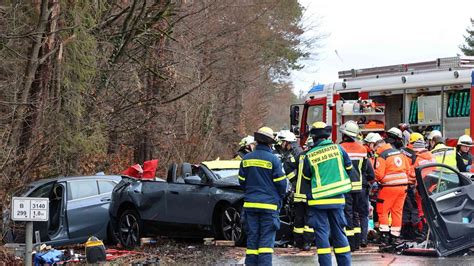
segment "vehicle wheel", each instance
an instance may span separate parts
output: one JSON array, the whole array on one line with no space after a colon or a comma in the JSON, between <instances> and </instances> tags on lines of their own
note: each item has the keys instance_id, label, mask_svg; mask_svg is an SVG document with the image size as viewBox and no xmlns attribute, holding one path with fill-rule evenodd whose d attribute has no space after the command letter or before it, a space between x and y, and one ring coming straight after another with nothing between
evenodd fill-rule
<instances>
[{"instance_id":1,"label":"vehicle wheel","mask_svg":"<svg viewBox=\"0 0 474 266\"><path fill-rule=\"evenodd\" d=\"M142 230L141 222L140 218L137 212L133 210L125 210L121 215L119 220L118 231L118 236L121 244L126 248L134 248L139 246L140 242L141 228Z\"/></svg>"},{"instance_id":2,"label":"vehicle wheel","mask_svg":"<svg viewBox=\"0 0 474 266\"><path fill-rule=\"evenodd\" d=\"M235 242L235 245L240 246L244 244L245 239L245 235L243 230L243 226L241 222L241 215L240 208L230 205L223 208L220 214L220 233L224 240L231 240Z\"/></svg>"}]
</instances>

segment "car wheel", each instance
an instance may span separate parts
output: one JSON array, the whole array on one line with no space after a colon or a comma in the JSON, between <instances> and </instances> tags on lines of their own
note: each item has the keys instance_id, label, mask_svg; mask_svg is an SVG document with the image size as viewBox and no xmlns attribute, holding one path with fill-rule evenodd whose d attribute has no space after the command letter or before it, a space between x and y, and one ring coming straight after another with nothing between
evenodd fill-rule
<instances>
[{"instance_id":1,"label":"car wheel","mask_svg":"<svg viewBox=\"0 0 474 266\"><path fill-rule=\"evenodd\" d=\"M220 215L220 232L224 240L230 240L235 242L235 244L239 246L243 244L245 240L245 235L243 231L243 226L241 222L241 215L240 208L230 205L223 208Z\"/></svg>"},{"instance_id":2,"label":"car wheel","mask_svg":"<svg viewBox=\"0 0 474 266\"><path fill-rule=\"evenodd\" d=\"M118 231L118 236L121 244L126 248L133 248L139 246L140 242L140 236L142 227L140 218L137 212L133 210L125 210L121 215L119 220Z\"/></svg>"}]
</instances>

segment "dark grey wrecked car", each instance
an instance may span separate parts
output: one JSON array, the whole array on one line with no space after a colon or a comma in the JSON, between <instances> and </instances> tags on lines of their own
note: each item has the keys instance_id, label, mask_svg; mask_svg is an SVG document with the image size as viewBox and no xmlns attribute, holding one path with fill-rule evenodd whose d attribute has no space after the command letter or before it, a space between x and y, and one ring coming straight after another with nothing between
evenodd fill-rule
<instances>
[{"instance_id":1,"label":"dark grey wrecked car","mask_svg":"<svg viewBox=\"0 0 474 266\"><path fill-rule=\"evenodd\" d=\"M469 177L448 166L441 164L429 164L416 168L417 188L422 198L422 204L426 219L428 223L433 241L435 247L439 256L447 256L469 248L474 246L474 185Z\"/></svg>"},{"instance_id":2,"label":"dark grey wrecked car","mask_svg":"<svg viewBox=\"0 0 474 266\"><path fill-rule=\"evenodd\" d=\"M112 194L112 200L110 210L111 220L122 244L129 248L139 245L140 238L144 236L153 236L160 235L176 237L196 238L213 236L218 239L233 240L238 245L244 244L245 236L240 218L243 202L243 193L239 185L237 176L240 161L213 161L195 165L185 163L178 165L174 164L168 170L167 180L141 180L130 178L125 178L117 185ZM276 239L290 235L291 222L288 215L281 216L282 227ZM283 213L288 209L283 208Z\"/></svg>"}]
</instances>

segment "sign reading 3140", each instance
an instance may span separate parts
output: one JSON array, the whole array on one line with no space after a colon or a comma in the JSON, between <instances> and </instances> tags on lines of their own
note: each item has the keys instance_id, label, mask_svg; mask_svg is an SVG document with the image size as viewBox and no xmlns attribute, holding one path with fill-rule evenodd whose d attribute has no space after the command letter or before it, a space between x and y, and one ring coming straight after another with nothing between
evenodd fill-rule
<instances>
[{"instance_id":1,"label":"sign reading 3140","mask_svg":"<svg viewBox=\"0 0 474 266\"><path fill-rule=\"evenodd\" d=\"M49 198L41 198L19 197L12 197L12 220L17 221L48 221L49 215Z\"/></svg>"}]
</instances>

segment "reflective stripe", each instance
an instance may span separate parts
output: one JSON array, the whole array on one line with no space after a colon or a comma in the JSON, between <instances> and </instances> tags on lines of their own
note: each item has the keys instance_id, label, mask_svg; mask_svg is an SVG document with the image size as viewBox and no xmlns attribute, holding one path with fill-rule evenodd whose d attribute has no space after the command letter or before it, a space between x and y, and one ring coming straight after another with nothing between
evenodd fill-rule
<instances>
[{"instance_id":1,"label":"reflective stripe","mask_svg":"<svg viewBox=\"0 0 474 266\"><path fill-rule=\"evenodd\" d=\"M259 248L258 251L259 254L266 253L273 253L273 248Z\"/></svg>"},{"instance_id":2,"label":"reflective stripe","mask_svg":"<svg viewBox=\"0 0 474 266\"><path fill-rule=\"evenodd\" d=\"M305 202L308 201L304 198L295 198L294 197L293 202Z\"/></svg>"},{"instance_id":3,"label":"reflective stripe","mask_svg":"<svg viewBox=\"0 0 474 266\"><path fill-rule=\"evenodd\" d=\"M344 229L344 231L347 237L348 236L354 236L355 233L354 230L346 229Z\"/></svg>"},{"instance_id":4,"label":"reflective stripe","mask_svg":"<svg viewBox=\"0 0 474 266\"><path fill-rule=\"evenodd\" d=\"M293 232L299 234L305 233L304 232L304 228L298 228L294 227Z\"/></svg>"},{"instance_id":5,"label":"reflective stripe","mask_svg":"<svg viewBox=\"0 0 474 266\"><path fill-rule=\"evenodd\" d=\"M258 167L268 169L272 169L272 163L269 161L257 159L247 159L242 161L243 165L243 167Z\"/></svg>"},{"instance_id":6,"label":"reflective stripe","mask_svg":"<svg viewBox=\"0 0 474 266\"><path fill-rule=\"evenodd\" d=\"M246 249L246 254L249 255L258 255L259 253L259 251L254 249Z\"/></svg>"},{"instance_id":7,"label":"reflective stripe","mask_svg":"<svg viewBox=\"0 0 474 266\"><path fill-rule=\"evenodd\" d=\"M314 229L308 226L304 226L304 232L313 233L314 233Z\"/></svg>"},{"instance_id":8,"label":"reflective stripe","mask_svg":"<svg viewBox=\"0 0 474 266\"><path fill-rule=\"evenodd\" d=\"M304 179L309 180L310 180L312 179L308 177L303 174L304 175L302 175Z\"/></svg>"},{"instance_id":9,"label":"reflective stripe","mask_svg":"<svg viewBox=\"0 0 474 266\"><path fill-rule=\"evenodd\" d=\"M347 153L351 160L362 158L366 158L367 157L367 153Z\"/></svg>"},{"instance_id":10,"label":"reflective stripe","mask_svg":"<svg viewBox=\"0 0 474 266\"><path fill-rule=\"evenodd\" d=\"M296 161L294 157L292 156L291 155L290 162L295 163Z\"/></svg>"},{"instance_id":11,"label":"reflective stripe","mask_svg":"<svg viewBox=\"0 0 474 266\"><path fill-rule=\"evenodd\" d=\"M380 232L389 232L390 228L389 229L389 225L381 224L380 223L379 228Z\"/></svg>"},{"instance_id":12,"label":"reflective stripe","mask_svg":"<svg viewBox=\"0 0 474 266\"><path fill-rule=\"evenodd\" d=\"M400 236L401 231L401 227L393 227L393 225L390 229L390 233L393 235L398 237L399 236Z\"/></svg>"},{"instance_id":13,"label":"reflective stripe","mask_svg":"<svg viewBox=\"0 0 474 266\"><path fill-rule=\"evenodd\" d=\"M308 205L322 205L339 204L345 204L345 198L336 198L334 199L324 199L310 200L308 201Z\"/></svg>"},{"instance_id":14,"label":"reflective stripe","mask_svg":"<svg viewBox=\"0 0 474 266\"><path fill-rule=\"evenodd\" d=\"M239 177L238 175L239 180L245 181L245 178L239 175Z\"/></svg>"},{"instance_id":15,"label":"reflective stripe","mask_svg":"<svg viewBox=\"0 0 474 266\"><path fill-rule=\"evenodd\" d=\"M408 182L408 176L404 173L395 173L391 174L387 174L381 181L382 184L388 185L392 185L407 184Z\"/></svg>"},{"instance_id":16,"label":"reflective stripe","mask_svg":"<svg viewBox=\"0 0 474 266\"><path fill-rule=\"evenodd\" d=\"M274 204L262 203L244 202L243 208L253 208L262 209L277 210L278 206Z\"/></svg>"},{"instance_id":17,"label":"reflective stripe","mask_svg":"<svg viewBox=\"0 0 474 266\"><path fill-rule=\"evenodd\" d=\"M317 254L330 254L331 252L331 248L317 248Z\"/></svg>"},{"instance_id":18,"label":"reflective stripe","mask_svg":"<svg viewBox=\"0 0 474 266\"><path fill-rule=\"evenodd\" d=\"M340 188L324 191L326 192L314 193L312 194L313 198L317 199L318 198L324 198L329 196L332 195L344 193L351 190L352 188L351 184L349 179L346 179L349 183L346 185L339 187Z\"/></svg>"},{"instance_id":19,"label":"reflective stripe","mask_svg":"<svg viewBox=\"0 0 474 266\"><path fill-rule=\"evenodd\" d=\"M336 253L337 254L350 252L350 246L345 246L347 247L334 248L334 253Z\"/></svg>"},{"instance_id":20,"label":"reflective stripe","mask_svg":"<svg viewBox=\"0 0 474 266\"><path fill-rule=\"evenodd\" d=\"M345 167L346 170L350 170L354 167L351 165L347 167Z\"/></svg>"},{"instance_id":21,"label":"reflective stripe","mask_svg":"<svg viewBox=\"0 0 474 266\"><path fill-rule=\"evenodd\" d=\"M273 179L274 182L278 182L283 180L287 178L287 176L283 176Z\"/></svg>"},{"instance_id":22,"label":"reflective stripe","mask_svg":"<svg viewBox=\"0 0 474 266\"><path fill-rule=\"evenodd\" d=\"M305 194L303 194L295 193L294 196L296 198L301 198L306 199L307 198Z\"/></svg>"},{"instance_id":23,"label":"reflective stripe","mask_svg":"<svg viewBox=\"0 0 474 266\"><path fill-rule=\"evenodd\" d=\"M290 180L296 176L295 172L290 172L292 173L287 174L287 178L290 179Z\"/></svg>"},{"instance_id":24,"label":"reflective stripe","mask_svg":"<svg viewBox=\"0 0 474 266\"><path fill-rule=\"evenodd\" d=\"M314 193L322 192L333 188L347 184L349 184L351 182L350 179L347 179L340 181L330 184L324 186L318 187L313 188L312 191Z\"/></svg>"},{"instance_id":25,"label":"reflective stripe","mask_svg":"<svg viewBox=\"0 0 474 266\"><path fill-rule=\"evenodd\" d=\"M360 235L361 231L361 227L354 227L354 230L353 230L355 234L358 234L359 233Z\"/></svg>"}]
</instances>

